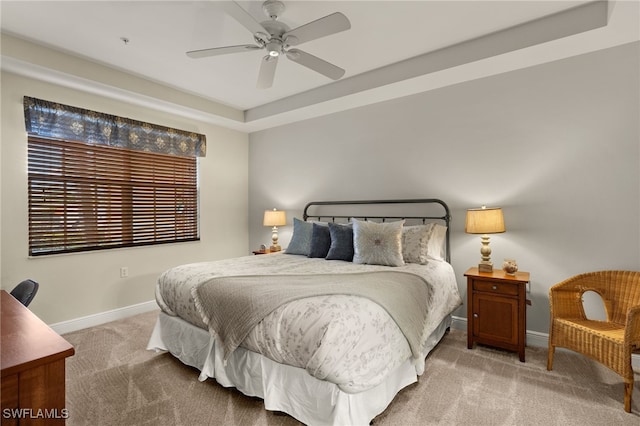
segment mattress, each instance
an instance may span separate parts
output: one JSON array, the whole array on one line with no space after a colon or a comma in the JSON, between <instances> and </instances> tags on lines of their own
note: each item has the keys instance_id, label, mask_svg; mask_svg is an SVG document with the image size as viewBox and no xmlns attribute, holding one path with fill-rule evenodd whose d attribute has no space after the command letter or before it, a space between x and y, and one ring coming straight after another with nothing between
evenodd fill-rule
<instances>
[{"instance_id":1,"label":"mattress","mask_svg":"<svg viewBox=\"0 0 640 426\"><path fill-rule=\"evenodd\" d=\"M278 363L262 355L241 347L234 352L229 360L225 363L213 337L205 330L161 311L147 346L148 350L167 351L183 363L200 370L198 379L203 382L211 378L224 387L234 387L247 396L262 398L267 410L287 413L306 425L368 426L372 420L386 409L400 390L418 380L413 364L408 359L390 372L381 383L365 391L357 393L346 393L333 383L316 379L303 369ZM442 338L451 324L451 317L447 316L428 338L426 353L432 350Z\"/></svg>"},{"instance_id":2,"label":"mattress","mask_svg":"<svg viewBox=\"0 0 640 426\"><path fill-rule=\"evenodd\" d=\"M360 393L379 386L390 374L412 359L410 349L405 337L394 321L384 309L369 299L347 294L335 294L304 298L284 304L265 317L241 343L241 347L280 364L302 369L314 378L334 384L344 393ZM208 329L195 305L193 288L215 277L269 274L283 275L298 274L344 274L392 270L414 274L422 278L429 287L428 317L424 325L425 336L430 336L461 303L453 270L447 262L433 260L424 265L411 263L398 267L355 264L351 262L278 253L268 255L243 257L232 259L183 265L170 269L160 276L156 290L156 300L162 311L169 316L178 317L197 328ZM424 355L410 362L416 376L424 372Z\"/></svg>"}]
</instances>

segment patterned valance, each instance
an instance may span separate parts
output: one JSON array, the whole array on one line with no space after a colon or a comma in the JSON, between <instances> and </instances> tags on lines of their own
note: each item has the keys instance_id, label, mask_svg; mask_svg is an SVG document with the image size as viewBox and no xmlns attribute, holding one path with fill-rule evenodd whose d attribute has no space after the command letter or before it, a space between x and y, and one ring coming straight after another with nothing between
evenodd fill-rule
<instances>
[{"instance_id":1,"label":"patterned valance","mask_svg":"<svg viewBox=\"0 0 640 426\"><path fill-rule=\"evenodd\" d=\"M24 108L26 131L31 134L45 137L86 142L90 144L105 145L143 151L190 157L202 157L206 155L206 139L205 135L194 133L84 109L24 96Z\"/></svg>"}]
</instances>

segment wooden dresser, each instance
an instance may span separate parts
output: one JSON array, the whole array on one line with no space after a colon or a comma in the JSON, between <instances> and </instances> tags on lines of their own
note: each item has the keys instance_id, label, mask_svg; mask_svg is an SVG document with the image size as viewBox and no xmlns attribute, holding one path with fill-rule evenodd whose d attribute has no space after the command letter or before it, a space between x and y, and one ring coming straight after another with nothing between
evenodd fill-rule
<instances>
[{"instance_id":1,"label":"wooden dresser","mask_svg":"<svg viewBox=\"0 0 640 426\"><path fill-rule=\"evenodd\" d=\"M1 303L0 311L1 345L0 361L1 367L1 403L0 420L2 425L51 425L64 424L69 414L65 406L65 359L74 354L74 347L56 333L27 308L5 291L0 291Z\"/></svg>"}]
</instances>

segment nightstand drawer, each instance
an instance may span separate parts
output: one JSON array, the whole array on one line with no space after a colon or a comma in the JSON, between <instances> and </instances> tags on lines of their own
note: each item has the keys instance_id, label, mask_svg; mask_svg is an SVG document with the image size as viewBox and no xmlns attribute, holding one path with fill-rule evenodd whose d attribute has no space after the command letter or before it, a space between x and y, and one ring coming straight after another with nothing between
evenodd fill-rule
<instances>
[{"instance_id":1,"label":"nightstand drawer","mask_svg":"<svg viewBox=\"0 0 640 426\"><path fill-rule=\"evenodd\" d=\"M519 291L518 286L513 284L501 283L485 281L478 281L474 280L473 285L473 290L477 291L493 293L505 295L510 295L517 296Z\"/></svg>"}]
</instances>

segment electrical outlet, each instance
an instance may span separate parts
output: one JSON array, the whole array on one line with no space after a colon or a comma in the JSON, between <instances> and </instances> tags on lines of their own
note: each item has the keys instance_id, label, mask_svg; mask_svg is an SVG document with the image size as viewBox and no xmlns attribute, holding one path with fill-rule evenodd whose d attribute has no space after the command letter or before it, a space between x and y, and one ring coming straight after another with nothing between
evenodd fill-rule
<instances>
[{"instance_id":1,"label":"electrical outlet","mask_svg":"<svg viewBox=\"0 0 640 426\"><path fill-rule=\"evenodd\" d=\"M128 277L129 273L128 267L124 266L120 268L120 276L121 278L125 278Z\"/></svg>"}]
</instances>

